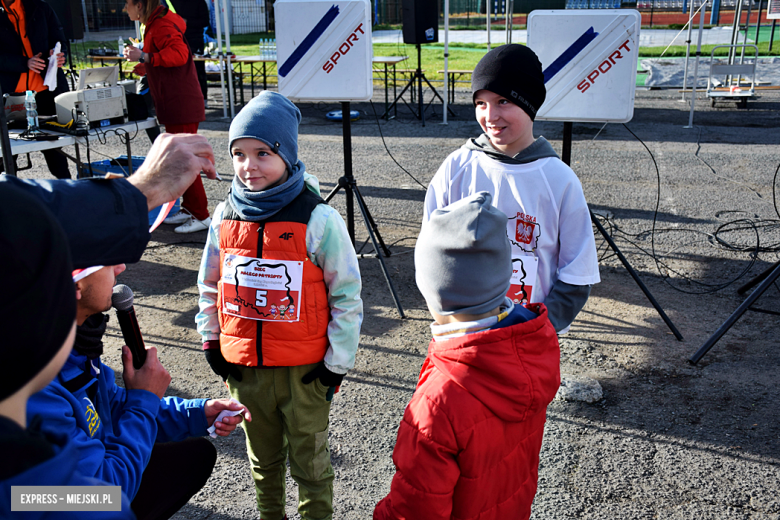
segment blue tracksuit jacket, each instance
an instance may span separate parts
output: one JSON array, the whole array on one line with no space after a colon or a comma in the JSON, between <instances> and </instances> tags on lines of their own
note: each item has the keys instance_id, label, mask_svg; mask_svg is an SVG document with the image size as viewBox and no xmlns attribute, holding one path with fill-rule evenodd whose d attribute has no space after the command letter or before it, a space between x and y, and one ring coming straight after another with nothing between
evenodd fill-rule
<instances>
[{"instance_id":1,"label":"blue tracksuit jacket","mask_svg":"<svg viewBox=\"0 0 780 520\"><path fill-rule=\"evenodd\" d=\"M116 385L114 371L96 359L91 361L74 350L58 375L48 386L28 399L28 418L39 414L43 420L43 429L66 435L80 452L78 470L81 474L120 486L131 500L135 497L155 442L179 441L191 436L206 435L208 426L204 411L206 399L187 400L175 397L157 398L156 394L143 390L127 390Z\"/></svg>"},{"instance_id":2,"label":"blue tracksuit jacket","mask_svg":"<svg viewBox=\"0 0 780 520\"><path fill-rule=\"evenodd\" d=\"M57 512L45 511L11 512L11 494L13 486L105 486L110 484L85 476L78 472L79 454L74 442L69 441L68 436L46 432L45 437L54 452L53 457L8 478L0 479L0 517L7 518L6 514L17 520L42 520L46 519L59 520L135 520L127 495L121 494L121 511L87 512L83 511ZM8 454L3 450L25 450L29 441L21 427L0 416L0 453Z\"/></svg>"}]
</instances>

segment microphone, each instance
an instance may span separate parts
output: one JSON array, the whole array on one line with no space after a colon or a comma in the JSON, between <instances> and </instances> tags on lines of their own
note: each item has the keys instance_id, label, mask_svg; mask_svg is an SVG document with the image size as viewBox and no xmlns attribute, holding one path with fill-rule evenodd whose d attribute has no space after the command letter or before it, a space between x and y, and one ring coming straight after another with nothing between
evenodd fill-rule
<instances>
[{"instance_id":1,"label":"microphone","mask_svg":"<svg viewBox=\"0 0 780 520\"><path fill-rule=\"evenodd\" d=\"M133 304L134 296L132 290L127 286L123 284L119 284L113 288L112 299L112 305L115 309L125 343L131 351L133 358L133 365L136 370L141 368L145 362L147 354L134 309Z\"/></svg>"}]
</instances>

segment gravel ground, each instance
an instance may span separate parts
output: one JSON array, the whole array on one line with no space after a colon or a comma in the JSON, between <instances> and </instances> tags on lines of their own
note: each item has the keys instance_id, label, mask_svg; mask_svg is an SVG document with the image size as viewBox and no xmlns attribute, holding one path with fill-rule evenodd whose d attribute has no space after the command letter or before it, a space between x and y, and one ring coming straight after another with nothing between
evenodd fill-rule
<instances>
[{"instance_id":1,"label":"gravel ground","mask_svg":"<svg viewBox=\"0 0 780 520\"><path fill-rule=\"evenodd\" d=\"M735 288L777 261L780 238L772 191L773 175L780 161L778 123L780 93L767 91L745 111L699 99L693 129L684 129L689 111L676 91L637 91L634 119L627 125L653 153L659 172L647 151L623 125L575 124L572 159L590 204L685 339L679 343L598 234L602 278L569 334L561 338L562 373L597 379L604 390L604 399L594 404L556 401L550 405L533 516L535 520L579 518L780 519L780 441L778 423L780 392L774 383L780 359L778 316L749 311L695 368L685 361L742 301ZM429 316L414 283L413 248L419 229L424 191L411 176L426 186L445 156L478 131L467 92L459 92L449 126L429 112L425 128L402 105L395 120L379 123L388 150L409 173L402 172L385 150L370 104L352 105L363 114L352 126L354 175L392 255L385 260L407 318L399 319L377 259L361 259L365 313L357 362L333 402L330 441L335 472L335 520L370 519L374 504L388 492L393 472L391 453L402 412L412 394L429 339ZM143 258L119 278L135 290L138 317L147 342L157 347L173 379L168 394L188 397L228 395L225 388L204 361L193 322L197 307L196 273L206 233L179 236L168 225L155 232ZM215 442L220 456L210 481L174 518L258 519L241 430ZM299 154L310 172L318 176L325 193L334 187L343 170L341 127L324 116L338 105L303 103ZM224 182L205 181L211 208L226 196L232 174L226 150L228 125L220 110L210 110L200 132L211 140ZM105 362L119 368L120 334L113 319L107 340ZM538 123L535 131L561 148L562 123ZM756 305L780 312L777 287L772 287ZM288 479L288 514L295 520L296 485ZM33 168L21 177L44 177L42 156L35 154ZM124 152L115 138L96 150L111 156ZM142 132L132 144L140 156L150 144ZM331 203L345 215L344 195L339 193ZM367 239L364 224L356 219L358 243ZM376 109L381 112L382 92L376 91ZM737 283L721 286L748 270ZM762 249L755 255L757 236Z\"/></svg>"}]
</instances>

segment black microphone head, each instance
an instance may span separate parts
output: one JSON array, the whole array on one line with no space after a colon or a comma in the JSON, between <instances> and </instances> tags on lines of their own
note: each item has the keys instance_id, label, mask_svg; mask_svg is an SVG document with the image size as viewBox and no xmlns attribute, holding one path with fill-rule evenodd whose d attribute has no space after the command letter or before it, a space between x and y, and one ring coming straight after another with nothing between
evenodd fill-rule
<instances>
[{"instance_id":1,"label":"black microphone head","mask_svg":"<svg viewBox=\"0 0 780 520\"><path fill-rule=\"evenodd\" d=\"M129 311L133 306L134 297L133 292L129 287L123 284L119 284L113 288L112 299L112 306L118 310L125 311Z\"/></svg>"}]
</instances>

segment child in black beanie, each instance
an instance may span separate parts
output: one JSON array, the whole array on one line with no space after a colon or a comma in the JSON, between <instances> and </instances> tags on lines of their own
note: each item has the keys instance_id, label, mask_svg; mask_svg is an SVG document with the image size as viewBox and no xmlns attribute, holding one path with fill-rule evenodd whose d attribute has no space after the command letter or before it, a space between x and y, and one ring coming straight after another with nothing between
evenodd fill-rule
<instances>
[{"instance_id":1,"label":"child in black beanie","mask_svg":"<svg viewBox=\"0 0 780 520\"><path fill-rule=\"evenodd\" d=\"M550 320L558 333L565 333L586 302L592 285L600 281L595 243L589 212L581 185L575 173L561 161L549 143L543 137L533 138L533 121L546 96L542 67L535 53L523 45L511 44L494 48L479 61L472 75L472 88L476 117L484 133L477 138L469 140L446 159L431 182L426 195L424 221L428 221L433 211L480 191L487 191L493 196L493 205L508 216L506 232L512 246L513 274L508 297L518 304L545 303Z\"/></svg>"}]
</instances>

